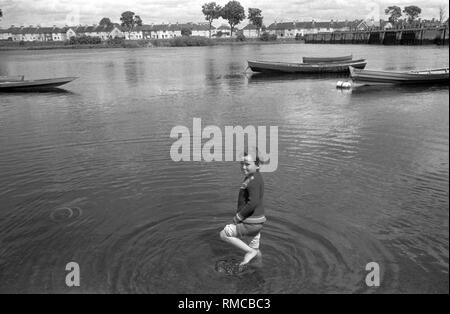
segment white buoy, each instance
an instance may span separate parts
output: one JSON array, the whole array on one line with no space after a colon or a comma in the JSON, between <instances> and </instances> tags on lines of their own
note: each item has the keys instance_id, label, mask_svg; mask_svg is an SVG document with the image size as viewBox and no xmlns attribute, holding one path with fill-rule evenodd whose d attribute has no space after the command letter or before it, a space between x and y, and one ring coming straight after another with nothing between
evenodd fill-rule
<instances>
[{"instance_id":1,"label":"white buoy","mask_svg":"<svg viewBox=\"0 0 450 314\"><path fill-rule=\"evenodd\" d=\"M338 81L336 85L336 88L340 88L347 89L352 87L350 86L352 86L350 82L346 81Z\"/></svg>"}]
</instances>

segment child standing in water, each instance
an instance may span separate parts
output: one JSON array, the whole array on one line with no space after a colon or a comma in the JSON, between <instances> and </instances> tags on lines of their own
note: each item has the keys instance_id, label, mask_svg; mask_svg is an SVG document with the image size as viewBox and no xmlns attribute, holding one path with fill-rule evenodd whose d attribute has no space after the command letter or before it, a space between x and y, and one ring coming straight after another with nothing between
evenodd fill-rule
<instances>
[{"instance_id":1,"label":"child standing in water","mask_svg":"<svg viewBox=\"0 0 450 314\"><path fill-rule=\"evenodd\" d=\"M236 215L233 219L234 224L228 224L220 233L221 239L232 244L246 252L243 260L240 265L245 265L258 255L261 255L259 248L260 240L260 232L266 220L264 213L263 199L264 191L264 183L261 175L259 171L261 162L257 153L251 154L245 153L241 163L241 168L245 177L239 192ZM252 237L251 241L248 245L240 238L245 237Z\"/></svg>"}]
</instances>

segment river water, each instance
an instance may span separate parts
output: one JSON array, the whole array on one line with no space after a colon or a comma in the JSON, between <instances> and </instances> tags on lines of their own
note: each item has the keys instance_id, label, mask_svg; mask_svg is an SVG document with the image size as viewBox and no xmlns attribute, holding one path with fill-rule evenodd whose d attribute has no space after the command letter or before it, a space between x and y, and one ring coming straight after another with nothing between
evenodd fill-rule
<instances>
[{"instance_id":1,"label":"river water","mask_svg":"<svg viewBox=\"0 0 450 314\"><path fill-rule=\"evenodd\" d=\"M0 292L187 293L360 293L449 293L449 86L368 88L343 91L335 89L339 76L263 76L244 73L247 59L299 61L302 56L351 54L368 59L367 68L397 70L449 66L449 47L283 44L184 48L23 51L0 52L0 75L24 74L28 78L79 76L58 93L0 93ZM169 137L173 126L184 126L193 131L193 118L202 118L202 126L278 126L278 169L264 174L267 222L261 236L262 259L255 261L239 274L218 273L215 269L217 261L242 258L243 253L219 240L219 231L232 219L242 176L237 162L173 161L169 151L175 139ZM78 262L81 274L80 287L67 287L65 282L68 262ZM380 268L380 287L368 287L366 264L376 261Z\"/></svg>"}]
</instances>

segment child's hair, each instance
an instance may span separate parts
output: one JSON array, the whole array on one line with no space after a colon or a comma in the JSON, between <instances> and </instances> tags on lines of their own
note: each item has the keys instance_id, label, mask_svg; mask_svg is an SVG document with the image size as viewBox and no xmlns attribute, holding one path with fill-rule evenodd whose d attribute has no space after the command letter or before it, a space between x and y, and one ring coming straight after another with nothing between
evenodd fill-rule
<instances>
[{"instance_id":1,"label":"child's hair","mask_svg":"<svg viewBox=\"0 0 450 314\"><path fill-rule=\"evenodd\" d=\"M263 165L269 162L269 160L267 159L261 158L260 159L261 155L259 152L258 148L256 148L253 154L246 151L244 153L243 157L251 156L255 158L255 161L254 161L257 166Z\"/></svg>"}]
</instances>

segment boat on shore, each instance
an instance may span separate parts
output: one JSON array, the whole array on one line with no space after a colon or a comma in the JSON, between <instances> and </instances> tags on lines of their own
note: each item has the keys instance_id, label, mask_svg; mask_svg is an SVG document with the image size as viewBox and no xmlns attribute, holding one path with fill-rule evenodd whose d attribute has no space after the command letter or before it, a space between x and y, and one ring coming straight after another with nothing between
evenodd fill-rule
<instances>
[{"instance_id":1,"label":"boat on shore","mask_svg":"<svg viewBox=\"0 0 450 314\"><path fill-rule=\"evenodd\" d=\"M348 56L330 57L302 57L303 63L322 63L339 62L350 61L354 58L353 57L352 55L346 55Z\"/></svg>"},{"instance_id":2,"label":"boat on shore","mask_svg":"<svg viewBox=\"0 0 450 314\"><path fill-rule=\"evenodd\" d=\"M349 67L352 67L362 69L366 66L367 63L365 59L360 59L358 60L342 61L338 62L320 63L290 63L282 62L260 61L256 61L248 60L248 67L254 72L265 72L272 73L276 72L281 73L349 73Z\"/></svg>"},{"instance_id":3,"label":"boat on shore","mask_svg":"<svg viewBox=\"0 0 450 314\"><path fill-rule=\"evenodd\" d=\"M33 91L51 89L68 83L78 78L76 77L66 77L46 79L25 80L23 76L10 76L4 77L0 77L0 91Z\"/></svg>"},{"instance_id":4,"label":"boat on shore","mask_svg":"<svg viewBox=\"0 0 450 314\"><path fill-rule=\"evenodd\" d=\"M355 84L364 85L390 85L394 84L399 85L405 85L438 84L449 84L449 68L444 68L425 70L418 70L403 72L389 71L369 70L359 69L351 67L350 70L350 77Z\"/></svg>"}]
</instances>

